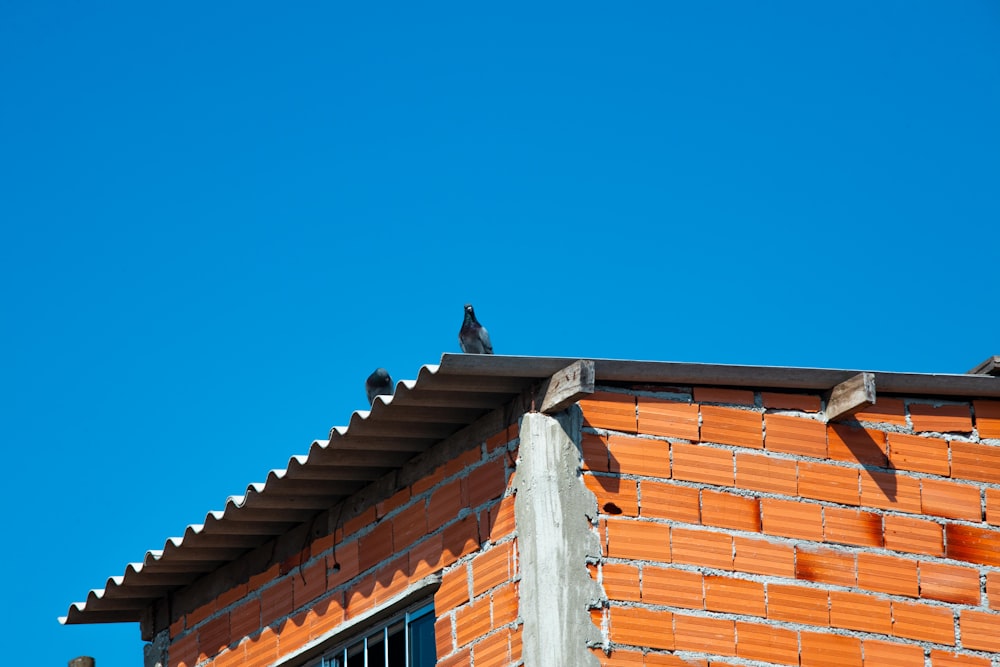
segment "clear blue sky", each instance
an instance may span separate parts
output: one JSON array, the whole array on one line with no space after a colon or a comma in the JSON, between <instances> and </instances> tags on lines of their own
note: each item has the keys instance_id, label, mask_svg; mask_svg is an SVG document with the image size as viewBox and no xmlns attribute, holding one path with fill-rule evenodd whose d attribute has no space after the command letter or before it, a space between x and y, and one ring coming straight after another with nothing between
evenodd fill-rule
<instances>
[{"instance_id":1,"label":"clear blue sky","mask_svg":"<svg viewBox=\"0 0 1000 667\"><path fill-rule=\"evenodd\" d=\"M79 654L94 655L99 667L141 665L138 624L62 627L55 620L75 601L213 510L364 407L363 378L380 364L401 380L457 348L463 302L473 302L499 353L961 373L1000 349L997 256L1000 211L1000 4L987 2L633 3L372 5L359 9L348 3L4 3L0 11L0 301L3 315L0 420L6 469L0 492L6 515L0 552L5 580L0 626L9 637L4 664L60 665Z\"/></svg>"}]
</instances>

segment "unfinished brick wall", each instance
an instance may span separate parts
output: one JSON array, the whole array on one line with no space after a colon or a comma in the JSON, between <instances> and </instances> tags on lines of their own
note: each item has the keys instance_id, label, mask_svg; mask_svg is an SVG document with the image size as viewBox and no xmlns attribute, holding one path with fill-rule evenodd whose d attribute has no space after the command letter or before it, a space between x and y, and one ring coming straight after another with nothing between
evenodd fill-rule
<instances>
[{"instance_id":1,"label":"unfinished brick wall","mask_svg":"<svg viewBox=\"0 0 1000 667\"><path fill-rule=\"evenodd\" d=\"M591 615L606 637L608 651L594 651L606 665L733 665L1000 667L1000 401L955 402L880 396L876 405L842 424L824 424L819 396L712 388L602 391L580 404L584 412L584 479L598 499L602 558L590 568L610 599Z\"/></svg>"},{"instance_id":2,"label":"unfinished brick wall","mask_svg":"<svg viewBox=\"0 0 1000 667\"><path fill-rule=\"evenodd\" d=\"M477 667L508 664L520 654L520 633L517 624L517 556L512 497L509 486L516 449L516 426L463 453L425 478L350 519L333 535L316 540L295 557L279 563L174 622L170 628L169 667L268 666L379 605L435 572L443 573L442 583L434 597L439 665L469 665L473 656Z\"/></svg>"},{"instance_id":3,"label":"unfinished brick wall","mask_svg":"<svg viewBox=\"0 0 1000 667\"><path fill-rule=\"evenodd\" d=\"M516 426L508 429L485 442L485 451L493 452L492 465L504 469L503 484L507 491L500 501L490 505L479 521L489 526L488 541L472 555L445 569L441 586L435 597L435 633L439 667L501 667L516 663L521 657L521 628L518 622L518 558L514 511L514 497L510 492L513 476L512 465L517 455ZM484 470L477 475L473 469L468 476L468 503L477 508L477 495L495 496L495 487L490 487L487 476L496 477Z\"/></svg>"}]
</instances>

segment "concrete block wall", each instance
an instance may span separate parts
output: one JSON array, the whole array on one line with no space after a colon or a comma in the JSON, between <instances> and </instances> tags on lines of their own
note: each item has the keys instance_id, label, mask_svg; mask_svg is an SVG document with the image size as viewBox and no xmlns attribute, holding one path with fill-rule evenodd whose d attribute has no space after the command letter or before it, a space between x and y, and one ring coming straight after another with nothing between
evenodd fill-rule
<instances>
[{"instance_id":1,"label":"concrete block wall","mask_svg":"<svg viewBox=\"0 0 1000 667\"><path fill-rule=\"evenodd\" d=\"M408 586L438 572L443 581L434 596L438 665L507 665L520 659L520 628L517 621L517 592L518 566L511 483L517 443L516 425L471 448L419 481L346 521L335 534L315 541L294 557L274 565L171 624L167 655L169 667L269 666L406 590Z\"/></svg>"},{"instance_id":2,"label":"concrete block wall","mask_svg":"<svg viewBox=\"0 0 1000 667\"><path fill-rule=\"evenodd\" d=\"M678 388L637 387L633 390L606 388L580 403L585 418L582 439L584 481L597 498L602 556L588 567L608 598L590 614L605 642L592 650L604 665L652 665L852 667L1000 667L1000 401L962 402L879 396L877 405L840 424L824 424L820 396L704 387Z\"/></svg>"}]
</instances>

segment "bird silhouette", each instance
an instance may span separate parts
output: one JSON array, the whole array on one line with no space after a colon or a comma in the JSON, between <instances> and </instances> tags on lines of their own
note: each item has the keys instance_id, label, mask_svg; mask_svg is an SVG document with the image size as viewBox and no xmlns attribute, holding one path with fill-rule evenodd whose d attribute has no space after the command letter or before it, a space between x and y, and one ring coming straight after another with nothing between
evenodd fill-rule
<instances>
[{"instance_id":1,"label":"bird silhouette","mask_svg":"<svg viewBox=\"0 0 1000 667\"><path fill-rule=\"evenodd\" d=\"M460 345L463 352L469 354L493 354L493 349L487 329L478 322L472 305L467 303L464 307L464 319L459 334Z\"/></svg>"},{"instance_id":2,"label":"bird silhouette","mask_svg":"<svg viewBox=\"0 0 1000 667\"><path fill-rule=\"evenodd\" d=\"M375 397L379 395L393 395L394 391L392 380L388 372L383 368L377 368L374 372L369 375L365 383L365 389L370 406L374 403Z\"/></svg>"}]
</instances>

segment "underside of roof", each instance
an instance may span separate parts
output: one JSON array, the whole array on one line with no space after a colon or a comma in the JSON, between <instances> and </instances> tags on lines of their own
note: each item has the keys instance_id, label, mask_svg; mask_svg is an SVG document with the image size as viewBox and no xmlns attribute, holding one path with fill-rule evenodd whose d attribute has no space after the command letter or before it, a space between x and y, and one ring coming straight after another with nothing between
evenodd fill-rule
<instances>
[{"instance_id":1,"label":"underside of roof","mask_svg":"<svg viewBox=\"0 0 1000 667\"><path fill-rule=\"evenodd\" d=\"M149 551L141 563L128 563L123 575L109 578L104 589L90 590L85 602L74 603L60 622L68 624L140 621L145 611L158 600L186 586L324 512L494 410L508 404L578 359L561 358L444 354L439 365L421 367L416 380L398 382L394 396L377 397L371 410L352 413L348 426L333 428L329 440L314 440L306 455L293 456L284 470L270 470L264 482L250 485L243 496L228 498L222 511L209 512L202 524L188 526L182 536L168 539L161 550ZM861 371L612 360L593 360L595 383L602 386L641 385L746 387L822 393L857 375ZM976 398L1000 398L1000 378L984 374L945 375L874 372L878 393L947 399Z\"/></svg>"}]
</instances>

